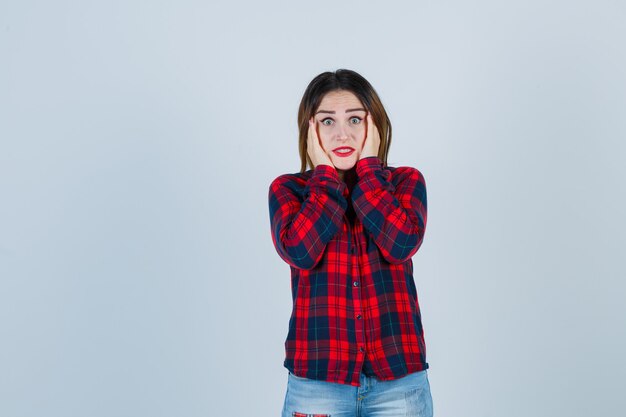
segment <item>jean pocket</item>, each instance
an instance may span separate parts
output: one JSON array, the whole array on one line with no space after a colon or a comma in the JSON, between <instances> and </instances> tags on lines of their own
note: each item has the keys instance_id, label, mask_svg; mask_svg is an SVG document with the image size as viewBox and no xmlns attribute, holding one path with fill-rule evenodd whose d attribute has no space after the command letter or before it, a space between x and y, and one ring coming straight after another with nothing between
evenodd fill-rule
<instances>
[{"instance_id":1,"label":"jean pocket","mask_svg":"<svg viewBox=\"0 0 626 417\"><path fill-rule=\"evenodd\" d=\"M433 415L431 394L427 387L421 387L410 390L405 393L406 407L406 417L432 417Z\"/></svg>"}]
</instances>

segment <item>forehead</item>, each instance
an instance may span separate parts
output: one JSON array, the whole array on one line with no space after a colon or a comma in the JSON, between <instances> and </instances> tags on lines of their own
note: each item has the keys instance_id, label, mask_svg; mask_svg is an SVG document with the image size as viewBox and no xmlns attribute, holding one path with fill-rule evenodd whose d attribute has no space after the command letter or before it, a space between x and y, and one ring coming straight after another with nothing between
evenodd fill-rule
<instances>
[{"instance_id":1,"label":"forehead","mask_svg":"<svg viewBox=\"0 0 626 417\"><path fill-rule=\"evenodd\" d=\"M320 103L319 110L326 110L352 108L360 108L364 106L362 104L355 94L349 91L343 90L338 91L332 91L326 94L322 99Z\"/></svg>"}]
</instances>

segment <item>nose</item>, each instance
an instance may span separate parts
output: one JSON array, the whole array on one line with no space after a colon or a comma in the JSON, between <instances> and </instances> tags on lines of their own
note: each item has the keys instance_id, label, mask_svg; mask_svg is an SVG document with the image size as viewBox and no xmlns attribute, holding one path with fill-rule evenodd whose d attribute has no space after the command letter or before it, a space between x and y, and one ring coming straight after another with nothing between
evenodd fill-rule
<instances>
[{"instance_id":1,"label":"nose","mask_svg":"<svg viewBox=\"0 0 626 417\"><path fill-rule=\"evenodd\" d=\"M349 138L348 127L343 124L338 124L336 132L336 135L337 139L341 140L345 140Z\"/></svg>"}]
</instances>

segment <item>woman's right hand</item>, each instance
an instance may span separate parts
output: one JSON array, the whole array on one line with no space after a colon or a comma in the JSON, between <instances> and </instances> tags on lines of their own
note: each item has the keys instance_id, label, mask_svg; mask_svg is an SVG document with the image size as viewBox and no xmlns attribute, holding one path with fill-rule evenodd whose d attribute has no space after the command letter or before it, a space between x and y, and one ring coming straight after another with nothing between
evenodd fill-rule
<instances>
[{"instance_id":1,"label":"woman's right hand","mask_svg":"<svg viewBox=\"0 0 626 417\"><path fill-rule=\"evenodd\" d=\"M328 165L335 168L329 157L323 148L320 142L317 132L316 123L312 118L309 122L309 126L307 138L307 151L308 155L312 162L314 167L316 167L321 164Z\"/></svg>"}]
</instances>

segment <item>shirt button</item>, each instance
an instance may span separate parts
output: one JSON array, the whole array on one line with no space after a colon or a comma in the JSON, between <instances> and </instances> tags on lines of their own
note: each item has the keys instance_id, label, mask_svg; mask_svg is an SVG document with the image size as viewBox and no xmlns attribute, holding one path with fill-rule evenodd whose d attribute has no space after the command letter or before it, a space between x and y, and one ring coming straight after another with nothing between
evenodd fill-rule
<instances>
[{"instance_id":1,"label":"shirt button","mask_svg":"<svg viewBox=\"0 0 626 417\"><path fill-rule=\"evenodd\" d=\"M356 251L354 246L352 246L350 250L351 254L355 254Z\"/></svg>"},{"instance_id":2,"label":"shirt button","mask_svg":"<svg viewBox=\"0 0 626 417\"><path fill-rule=\"evenodd\" d=\"M359 351L362 353L366 352L364 351L366 350L362 347L359 347Z\"/></svg>"},{"instance_id":3,"label":"shirt button","mask_svg":"<svg viewBox=\"0 0 626 417\"><path fill-rule=\"evenodd\" d=\"M358 287L359 286L359 282L358 281L354 281L353 284L354 287Z\"/></svg>"},{"instance_id":4,"label":"shirt button","mask_svg":"<svg viewBox=\"0 0 626 417\"><path fill-rule=\"evenodd\" d=\"M355 317L359 320L363 319L361 318L363 317L359 314Z\"/></svg>"}]
</instances>

